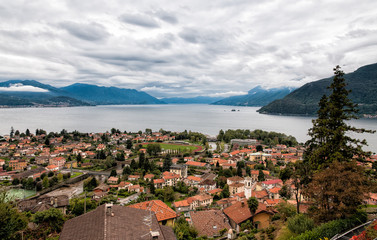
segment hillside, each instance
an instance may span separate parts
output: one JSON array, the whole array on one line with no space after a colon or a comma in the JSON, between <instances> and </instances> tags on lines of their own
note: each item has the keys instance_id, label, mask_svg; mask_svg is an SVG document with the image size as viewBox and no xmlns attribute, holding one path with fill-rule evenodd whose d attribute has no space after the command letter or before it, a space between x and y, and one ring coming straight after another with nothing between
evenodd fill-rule
<instances>
[{"instance_id":1,"label":"hillside","mask_svg":"<svg viewBox=\"0 0 377 240\"><path fill-rule=\"evenodd\" d=\"M77 83L60 89L70 94L70 96L80 100L89 102L95 104L105 105L116 104L162 104L163 102L152 96L144 92L131 89L127 89L112 87L102 87L93 85Z\"/></svg>"},{"instance_id":2,"label":"hillside","mask_svg":"<svg viewBox=\"0 0 377 240\"><path fill-rule=\"evenodd\" d=\"M174 98L164 98L159 100L161 100L168 104L210 104L220 100L224 98L220 97L215 97L201 96L197 96L199 97L187 98L182 98L178 97Z\"/></svg>"},{"instance_id":3,"label":"hillside","mask_svg":"<svg viewBox=\"0 0 377 240\"><path fill-rule=\"evenodd\" d=\"M313 82L308 83L297 89L282 99L276 100L258 110L260 113L269 114L294 115L314 115L318 108L318 103L321 97L325 94L329 95L329 90L326 88L332 83L332 77ZM345 74L345 78L348 85L346 88L352 90L349 96L353 102L359 104L360 114L370 114L374 115L377 114L377 99L375 96L377 92L377 63L362 67L351 73Z\"/></svg>"},{"instance_id":4,"label":"hillside","mask_svg":"<svg viewBox=\"0 0 377 240\"><path fill-rule=\"evenodd\" d=\"M264 89L259 86L257 86L249 91L248 94L229 97L218 101L213 103L215 105L222 105L245 106L262 106L267 104L271 102L276 99L282 98L294 90L291 88L284 88Z\"/></svg>"}]
</instances>

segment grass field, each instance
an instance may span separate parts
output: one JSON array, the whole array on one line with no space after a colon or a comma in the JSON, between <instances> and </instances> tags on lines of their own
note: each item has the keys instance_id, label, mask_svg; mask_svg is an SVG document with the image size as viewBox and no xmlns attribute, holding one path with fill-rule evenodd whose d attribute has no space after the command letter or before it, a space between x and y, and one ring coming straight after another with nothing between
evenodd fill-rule
<instances>
[{"instance_id":1,"label":"grass field","mask_svg":"<svg viewBox=\"0 0 377 240\"><path fill-rule=\"evenodd\" d=\"M7 191L7 200L23 199L24 197L27 198L33 195L35 195L35 191L33 190L15 189L11 189Z\"/></svg>"},{"instance_id":2,"label":"grass field","mask_svg":"<svg viewBox=\"0 0 377 240\"><path fill-rule=\"evenodd\" d=\"M180 150L182 152L199 151L203 148L201 146L193 145L187 145L175 144L163 143L159 143L161 147L162 150ZM145 147L150 143L145 143L141 146Z\"/></svg>"}]
</instances>

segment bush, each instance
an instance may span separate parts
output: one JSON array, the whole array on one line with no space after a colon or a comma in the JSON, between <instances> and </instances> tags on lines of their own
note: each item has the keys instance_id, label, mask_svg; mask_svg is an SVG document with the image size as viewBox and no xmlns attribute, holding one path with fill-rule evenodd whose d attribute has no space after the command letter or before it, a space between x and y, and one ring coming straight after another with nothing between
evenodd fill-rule
<instances>
[{"instance_id":1,"label":"bush","mask_svg":"<svg viewBox=\"0 0 377 240\"><path fill-rule=\"evenodd\" d=\"M350 218L346 219L341 219L335 220L325 223L322 224L315 228L310 231L307 231L299 236L290 238L290 240L308 240L324 238L325 237L330 238L345 231L353 228L354 227L366 222L367 218L367 214L364 212L358 212L360 213L356 214Z\"/></svg>"},{"instance_id":2,"label":"bush","mask_svg":"<svg viewBox=\"0 0 377 240\"><path fill-rule=\"evenodd\" d=\"M301 234L309 230L309 231L313 229L314 225L314 221L307 216L307 215L302 214L298 214L288 220L288 227L290 231L297 234Z\"/></svg>"}]
</instances>

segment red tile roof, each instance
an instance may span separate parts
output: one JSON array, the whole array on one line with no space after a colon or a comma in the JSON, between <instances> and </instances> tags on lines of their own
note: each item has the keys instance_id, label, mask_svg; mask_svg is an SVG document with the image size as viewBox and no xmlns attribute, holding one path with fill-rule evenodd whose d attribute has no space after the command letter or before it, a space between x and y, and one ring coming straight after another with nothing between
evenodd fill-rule
<instances>
[{"instance_id":1,"label":"red tile roof","mask_svg":"<svg viewBox=\"0 0 377 240\"><path fill-rule=\"evenodd\" d=\"M238 224L239 224L251 218L252 216L252 215L246 201L241 201L243 202L238 202L224 209L224 213L232 220Z\"/></svg>"},{"instance_id":2,"label":"red tile roof","mask_svg":"<svg viewBox=\"0 0 377 240\"><path fill-rule=\"evenodd\" d=\"M135 204L129 206L129 207L134 208L154 211L159 222L164 220L176 218L178 216L174 210L173 210L163 202L160 200L151 200L153 201L148 201Z\"/></svg>"},{"instance_id":3,"label":"red tile roof","mask_svg":"<svg viewBox=\"0 0 377 240\"><path fill-rule=\"evenodd\" d=\"M188 161L187 160L186 165L191 166L201 167L205 167L206 163L192 161Z\"/></svg>"}]
</instances>

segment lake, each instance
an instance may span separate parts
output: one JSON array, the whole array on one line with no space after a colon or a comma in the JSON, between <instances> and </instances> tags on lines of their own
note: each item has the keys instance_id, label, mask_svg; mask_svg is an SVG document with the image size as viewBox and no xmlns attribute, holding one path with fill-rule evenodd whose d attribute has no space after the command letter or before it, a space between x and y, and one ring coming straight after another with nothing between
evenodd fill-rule
<instances>
[{"instance_id":1,"label":"lake","mask_svg":"<svg viewBox=\"0 0 377 240\"><path fill-rule=\"evenodd\" d=\"M308 140L307 131L312 126L311 117L287 116L268 115L256 113L257 107L241 107L198 104L181 105L175 104L167 105L112 105L89 107L47 108L16 108L0 109L0 134L9 134L11 126L23 132L28 128L33 132L38 128L44 129L48 132L59 132L63 129L70 131L77 130L81 132L101 132L110 131L112 127L125 131L135 131L144 130L149 127L154 131L161 129L176 131L181 131L188 130L201 132L213 136L217 135L220 129L248 129L252 130L259 129L280 132L294 136L300 143ZM360 119L351 121L351 125L368 129L377 130L377 119ZM369 145L366 149L377 153L377 134L364 134L355 136L359 138L364 138L368 141Z\"/></svg>"}]
</instances>

